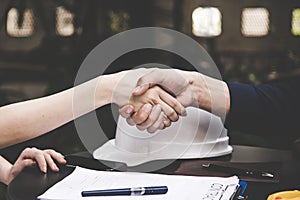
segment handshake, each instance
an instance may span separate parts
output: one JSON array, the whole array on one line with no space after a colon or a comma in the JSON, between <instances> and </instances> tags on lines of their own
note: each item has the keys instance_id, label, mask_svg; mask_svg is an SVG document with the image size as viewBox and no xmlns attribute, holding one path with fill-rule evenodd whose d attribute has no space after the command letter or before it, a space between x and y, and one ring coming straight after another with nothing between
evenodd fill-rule
<instances>
[{"instance_id":1,"label":"handshake","mask_svg":"<svg viewBox=\"0 0 300 200\"><path fill-rule=\"evenodd\" d=\"M192 71L184 71L176 69L140 68L106 75L102 75L69 89L48 96L12 104L1 107L0 112L0 116L6 116L0 123L0 148L14 144L39 136L57 128L64 124L73 120L89 112L108 104L113 103L117 104L120 108L120 113L127 121L131 125L136 125L139 130L146 130L151 133L159 129L164 129L186 114L185 108L189 106L193 106L207 111L219 116L224 120L225 115L229 112L230 104L230 99L228 86L225 82L207 76L198 72Z\"/></svg>"},{"instance_id":2,"label":"handshake","mask_svg":"<svg viewBox=\"0 0 300 200\"><path fill-rule=\"evenodd\" d=\"M162 69L156 68L148 69L142 68L133 70L125 71L109 75L104 75L100 81L100 90L105 92L105 76L113 76L111 80L116 87L112 89L111 103L116 103L120 108L119 112L121 116L125 118L130 125L135 125L140 130L147 130L150 134L157 130L166 128L179 119L179 116L185 116L186 112L185 107L192 106L202 109L217 115L224 119L225 115L229 112L230 104L229 90L225 82L207 76L198 72L192 71L186 71L175 69Z\"/></svg>"}]
</instances>

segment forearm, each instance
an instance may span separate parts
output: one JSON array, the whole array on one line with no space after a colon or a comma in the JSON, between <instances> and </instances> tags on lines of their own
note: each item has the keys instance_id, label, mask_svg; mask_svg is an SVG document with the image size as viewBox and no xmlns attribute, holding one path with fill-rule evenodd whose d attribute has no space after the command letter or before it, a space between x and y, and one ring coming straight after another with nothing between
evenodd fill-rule
<instances>
[{"instance_id":1,"label":"forearm","mask_svg":"<svg viewBox=\"0 0 300 200\"><path fill-rule=\"evenodd\" d=\"M253 85L237 83L228 83L231 96L231 106L229 114L226 120L226 125L229 129L234 130L245 131L250 133L268 135L268 134L275 135L281 135L282 133L286 133L290 135L298 135L298 117L300 110L300 86L299 88L300 78L294 79L290 78L290 79L283 81L266 84L257 85Z\"/></svg>"},{"instance_id":2,"label":"forearm","mask_svg":"<svg viewBox=\"0 0 300 200\"><path fill-rule=\"evenodd\" d=\"M2 116L0 122L0 148L1 148L27 140L39 136L52 130L78 117L111 102L112 97L111 81L108 76L102 76L70 89L49 96L5 106L0 108L0 116ZM101 79L101 90L97 89L99 79Z\"/></svg>"},{"instance_id":3,"label":"forearm","mask_svg":"<svg viewBox=\"0 0 300 200\"><path fill-rule=\"evenodd\" d=\"M0 108L0 116L3 116L0 122L0 132L1 136L0 147L2 148L6 146L24 141L43 134L63 124L72 119L72 90L69 90L53 95L46 97L13 104Z\"/></svg>"},{"instance_id":4,"label":"forearm","mask_svg":"<svg viewBox=\"0 0 300 200\"><path fill-rule=\"evenodd\" d=\"M1 182L7 185L9 182L9 178L8 176L12 167L12 164L6 160L6 159L1 156L0 157L0 182Z\"/></svg>"}]
</instances>

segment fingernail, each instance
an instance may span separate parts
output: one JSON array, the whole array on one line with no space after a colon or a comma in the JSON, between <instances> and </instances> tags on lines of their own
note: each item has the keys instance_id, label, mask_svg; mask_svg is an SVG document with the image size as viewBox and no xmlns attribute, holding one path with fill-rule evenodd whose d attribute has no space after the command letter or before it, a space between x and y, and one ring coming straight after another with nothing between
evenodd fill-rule
<instances>
[{"instance_id":1,"label":"fingernail","mask_svg":"<svg viewBox=\"0 0 300 200\"><path fill-rule=\"evenodd\" d=\"M150 104L146 104L145 111L146 113L150 113L152 109L152 105Z\"/></svg>"},{"instance_id":2,"label":"fingernail","mask_svg":"<svg viewBox=\"0 0 300 200\"><path fill-rule=\"evenodd\" d=\"M42 167L42 172L46 173L47 171L47 167L45 166Z\"/></svg>"},{"instance_id":3,"label":"fingernail","mask_svg":"<svg viewBox=\"0 0 300 200\"><path fill-rule=\"evenodd\" d=\"M187 116L187 113L185 108L182 114L182 116Z\"/></svg>"},{"instance_id":4,"label":"fingernail","mask_svg":"<svg viewBox=\"0 0 300 200\"><path fill-rule=\"evenodd\" d=\"M133 108L132 107L128 107L125 112L127 113L125 114L131 114L133 112Z\"/></svg>"}]
</instances>

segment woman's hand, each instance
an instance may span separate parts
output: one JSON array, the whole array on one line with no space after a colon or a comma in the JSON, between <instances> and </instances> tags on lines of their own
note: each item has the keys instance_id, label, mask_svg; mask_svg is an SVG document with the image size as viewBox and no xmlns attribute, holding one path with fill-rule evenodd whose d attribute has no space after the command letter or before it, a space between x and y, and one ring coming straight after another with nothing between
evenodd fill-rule
<instances>
[{"instance_id":1,"label":"woman's hand","mask_svg":"<svg viewBox=\"0 0 300 200\"><path fill-rule=\"evenodd\" d=\"M133 112L137 112L143 105L147 104L156 105L160 105L161 109L170 120L174 122L178 120L178 114L183 115L185 115L185 109L175 98L165 91L159 87L158 86L154 86L146 91L145 93L139 96L131 96L129 104L134 106L134 108Z\"/></svg>"},{"instance_id":2,"label":"woman's hand","mask_svg":"<svg viewBox=\"0 0 300 200\"><path fill-rule=\"evenodd\" d=\"M20 155L16 161L11 167L7 175L7 182L6 184L10 183L22 170L27 167L31 167L37 165L42 172L46 173L47 171L47 166L49 166L49 168L53 171L58 173L59 169L55 163L54 160L61 164L66 164L66 160L65 160L63 155L55 151L50 149L44 150L40 150L36 148L32 147L34 148L26 148Z\"/></svg>"},{"instance_id":3,"label":"woman's hand","mask_svg":"<svg viewBox=\"0 0 300 200\"><path fill-rule=\"evenodd\" d=\"M185 115L185 109L173 96L169 94L158 86L153 86L155 87L150 88L141 95L139 96L131 96L130 100L128 105L121 108L120 111L121 116L127 119L128 124L133 125L139 124L137 126L138 129L143 130L147 129L148 133L152 133L159 129L163 129L171 125L171 121L173 122L177 121L179 117L178 114Z\"/></svg>"}]
</instances>

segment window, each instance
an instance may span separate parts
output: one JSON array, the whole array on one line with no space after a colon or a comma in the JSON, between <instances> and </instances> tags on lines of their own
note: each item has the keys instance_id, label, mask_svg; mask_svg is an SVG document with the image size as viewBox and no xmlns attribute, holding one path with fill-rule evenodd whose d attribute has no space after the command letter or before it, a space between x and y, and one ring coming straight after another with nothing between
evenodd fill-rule
<instances>
[{"instance_id":1,"label":"window","mask_svg":"<svg viewBox=\"0 0 300 200\"><path fill-rule=\"evenodd\" d=\"M218 8L212 7L198 7L193 11L192 16L192 23L193 21L192 27L192 31L195 36L204 37L210 37L217 36L221 34L221 25L222 27L221 18L222 18L221 13Z\"/></svg>"},{"instance_id":2,"label":"window","mask_svg":"<svg viewBox=\"0 0 300 200\"><path fill-rule=\"evenodd\" d=\"M300 9L298 8L296 9L294 9L292 13L291 31L293 35L298 36L300 35Z\"/></svg>"},{"instance_id":3,"label":"window","mask_svg":"<svg viewBox=\"0 0 300 200\"><path fill-rule=\"evenodd\" d=\"M8 35L14 37L28 37L32 35L34 31L34 15L32 10L30 9L26 9L23 14L23 19L20 23L19 19L20 21L19 11L15 8L11 8L8 13L7 18L7 25L6 30Z\"/></svg>"},{"instance_id":4,"label":"window","mask_svg":"<svg viewBox=\"0 0 300 200\"><path fill-rule=\"evenodd\" d=\"M64 8L64 7L61 6L56 9L56 31L58 35L65 37L73 35L75 30L74 23L74 14Z\"/></svg>"},{"instance_id":5,"label":"window","mask_svg":"<svg viewBox=\"0 0 300 200\"><path fill-rule=\"evenodd\" d=\"M244 36L249 37L259 37L267 35L269 31L269 13L267 9L265 8L246 8L242 10L241 23L241 31Z\"/></svg>"}]
</instances>

